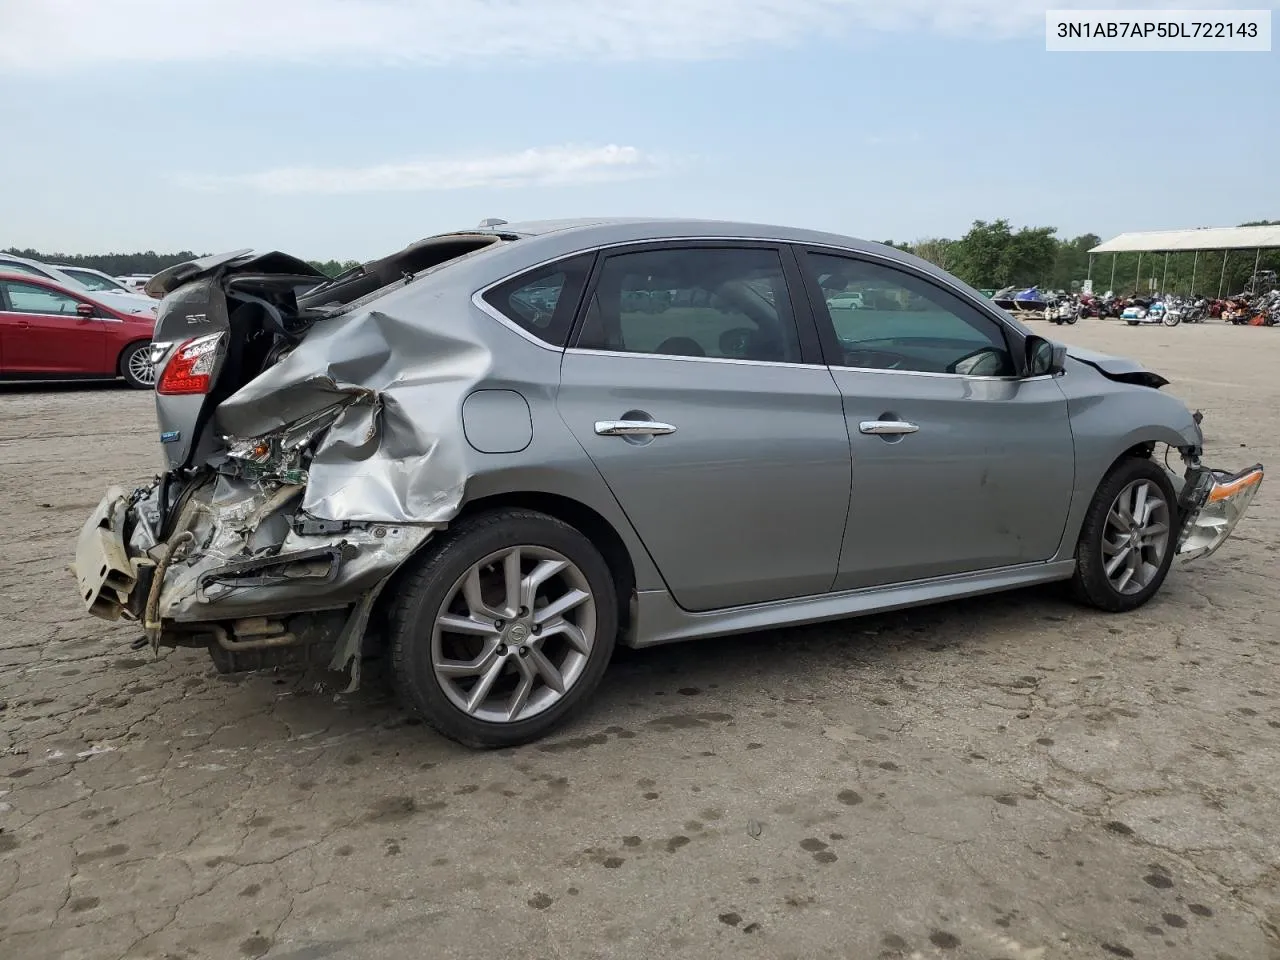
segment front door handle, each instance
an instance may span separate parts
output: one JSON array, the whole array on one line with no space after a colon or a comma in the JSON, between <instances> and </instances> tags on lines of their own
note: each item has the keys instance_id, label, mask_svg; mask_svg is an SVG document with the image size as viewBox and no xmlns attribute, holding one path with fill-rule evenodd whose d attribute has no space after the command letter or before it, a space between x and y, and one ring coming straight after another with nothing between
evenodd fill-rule
<instances>
[{"instance_id":1,"label":"front door handle","mask_svg":"<svg viewBox=\"0 0 1280 960\"><path fill-rule=\"evenodd\" d=\"M669 435L676 432L676 427L670 424L647 420L613 420L611 421L597 421L594 426L595 433L600 436L656 436Z\"/></svg>"},{"instance_id":2,"label":"front door handle","mask_svg":"<svg viewBox=\"0 0 1280 960\"><path fill-rule=\"evenodd\" d=\"M904 421L882 420L861 422L859 427L861 434L878 435L882 436L911 434L918 432L919 428L916 424Z\"/></svg>"}]
</instances>

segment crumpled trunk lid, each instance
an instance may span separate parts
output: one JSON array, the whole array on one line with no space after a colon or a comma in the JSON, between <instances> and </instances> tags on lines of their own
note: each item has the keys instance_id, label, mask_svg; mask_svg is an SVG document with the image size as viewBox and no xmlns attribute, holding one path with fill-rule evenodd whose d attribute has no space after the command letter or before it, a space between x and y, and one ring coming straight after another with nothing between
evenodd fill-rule
<instances>
[{"instance_id":1,"label":"crumpled trunk lid","mask_svg":"<svg viewBox=\"0 0 1280 960\"><path fill-rule=\"evenodd\" d=\"M147 290L163 296L153 335L153 358L157 372L156 405L162 443L170 469L183 469L213 453L220 441L207 430L218 404L260 373L282 349L299 340L314 320L298 305L300 295L328 281L326 276L303 261L278 252L257 255L242 250L173 266L150 280ZM194 351L204 351L199 358L205 380L175 382L175 367Z\"/></svg>"}]
</instances>

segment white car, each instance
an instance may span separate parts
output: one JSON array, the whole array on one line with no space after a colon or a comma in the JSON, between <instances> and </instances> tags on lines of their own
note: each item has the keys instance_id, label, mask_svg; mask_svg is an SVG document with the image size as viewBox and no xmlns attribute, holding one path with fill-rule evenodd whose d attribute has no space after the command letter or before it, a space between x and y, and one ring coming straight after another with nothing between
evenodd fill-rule
<instances>
[{"instance_id":1,"label":"white car","mask_svg":"<svg viewBox=\"0 0 1280 960\"><path fill-rule=\"evenodd\" d=\"M91 268L66 265L55 265L56 269L78 281L89 290L96 292L134 294L140 292L136 289L105 273Z\"/></svg>"},{"instance_id":2,"label":"white car","mask_svg":"<svg viewBox=\"0 0 1280 960\"><path fill-rule=\"evenodd\" d=\"M105 305L127 313L156 315L159 302L143 294L113 291L109 292L91 288L87 284L56 267L11 254L0 254L0 270L12 273L20 273L45 278L76 292L88 294Z\"/></svg>"},{"instance_id":3,"label":"white car","mask_svg":"<svg viewBox=\"0 0 1280 960\"><path fill-rule=\"evenodd\" d=\"M827 299L828 307L832 309L862 309L865 307L863 296L860 292L843 292Z\"/></svg>"},{"instance_id":4,"label":"white car","mask_svg":"<svg viewBox=\"0 0 1280 960\"><path fill-rule=\"evenodd\" d=\"M147 282L151 279L150 275L135 274L120 276L113 279L125 286L128 290L140 293L144 291Z\"/></svg>"}]
</instances>

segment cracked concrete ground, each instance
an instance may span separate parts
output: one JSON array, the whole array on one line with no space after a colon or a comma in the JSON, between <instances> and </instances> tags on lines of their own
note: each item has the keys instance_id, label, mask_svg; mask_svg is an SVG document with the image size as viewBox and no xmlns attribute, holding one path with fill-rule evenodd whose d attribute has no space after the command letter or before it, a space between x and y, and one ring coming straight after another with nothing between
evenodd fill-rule
<instances>
[{"instance_id":1,"label":"cracked concrete ground","mask_svg":"<svg viewBox=\"0 0 1280 960\"><path fill-rule=\"evenodd\" d=\"M1238 536L1214 558L1173 574L1159 598L1135 616L1106 616L1074 608L1051 589L620 656L589 710L550 742L498 753L469 753L408 722L377 685L345 697L296 674L219 678L203 652L179 651L157 661L128 647L138 631L87 617L64 570L77 528L108 482L144 477L160 462L150 397L109 386L0 391L0 749L0 956L7 958L405 958L768 957L1245 960L1280 957L1280 751L1280 594L1276 587L1280 487L1265 484ZM1052 333L1099 350L1138 356L1175 381L1170 389L1205 411L1209 460L1235 468L1259 459L1280 466L1278 332L1217 326L1148 329L1087 321Z\"/></svg>"}]
</instances>

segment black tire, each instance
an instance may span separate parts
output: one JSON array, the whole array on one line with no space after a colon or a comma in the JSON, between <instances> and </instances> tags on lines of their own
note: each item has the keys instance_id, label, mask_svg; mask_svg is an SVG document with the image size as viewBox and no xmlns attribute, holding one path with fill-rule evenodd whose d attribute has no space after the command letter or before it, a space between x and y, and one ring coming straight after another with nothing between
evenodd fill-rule
<instances>
[{"instance_id":1,"label":"black tire","mask_svg":"<svg viewBox=\"0 0 1280 960\"><path fill-rule=\"evenodd\" d=\"M523 508L506 508L467 517L451 525L425 557L401 579L389 614L391 659L397 689L405 705L441 734L464 745L484 749L516 746L537 740L554 729L597 688L613 655L618 627L618 610L615 583L606 562L590 540L575 528L549 515ZM431 637L434 621L451 588L475 564L506 547L527 546L553 549L579 568L589 585L595 605L596 634L585 666L576 682L552 706L527 719L509 723L491 722L471 716L453 704L442 688L431 663Z\"/></svg>"},{"instance_id":2,"label":"black tire","mask_svg":"<svg viewBox=\"0 0 1280 960\"><path fill-rule=\"evenodd\" d=\"M1131 611L1146 604L1160 589L1168 573L1175 555L1180 523L1176 494L1166 471L1148 458L1129 457L1117 464L1101 483L1085 516L1075 554L1076 570L1069 584L1076 601L1103 611L1115 613ZM1145 588L1135 593L1121 593L1110 581L1105 570L1102 544L1109 512L1120 493L1130 484L1139 480L1148 480L1158 486L1168 506L1169 523L1164 558L1155 575Z\"/></svg>"},{"instance_id":3,"label":"black tire","mask_svg":"<svg viewBox=\"0 0 1280 960\"><path fill-rule=\"evenodd\" d=\"M119 373L129 387L134 389L149 390L154 389L155 381L155 373L154 368L150 363L150 354L151 346L150 342L143 342L132 344L125 349L120 356L118 364ZM148 380L139 373L143 366L151 372Z\"/></svg>"}]
</instances>

